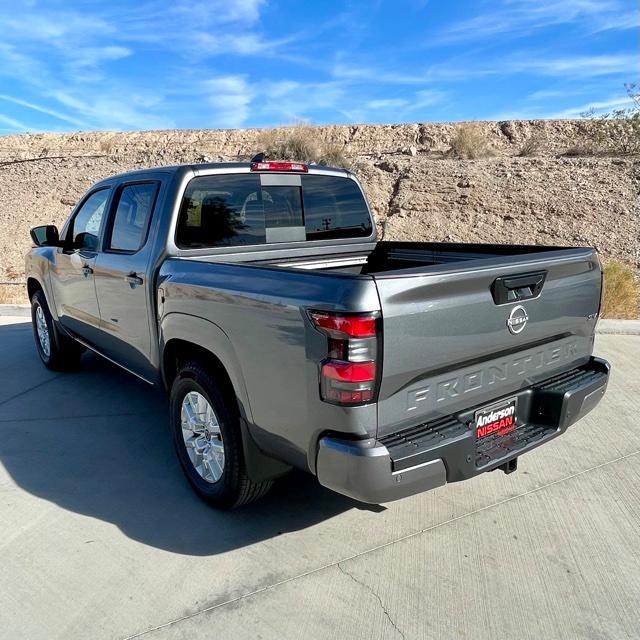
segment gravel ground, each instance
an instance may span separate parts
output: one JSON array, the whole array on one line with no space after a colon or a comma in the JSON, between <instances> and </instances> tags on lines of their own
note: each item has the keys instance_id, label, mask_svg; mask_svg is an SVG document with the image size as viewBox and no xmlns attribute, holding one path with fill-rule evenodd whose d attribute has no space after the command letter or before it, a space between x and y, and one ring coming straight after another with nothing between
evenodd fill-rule
<instances>
[{"instance_id":1,"label":"gravel ground","mask_svg":"<svg viewBox=\"0 0 640 640\"><path fill-rule=\"evenodd\" d=\"M580 245L596 246L605 255L640 265L640 162L637 157L565 157L557 155L588 140L590 124L584 121L526 121L482 124L493 157L470 161L447 158L446 152L457 125L446 124L383 125L320 127L319 134L343 147L364 185L381 230L387 239ZM260 130L204 130L124 133L47 134L0 137L0 282L23 280L23 257L30 244L29 229L40 223L62 224L83 192L98 179L133 168L189 162L246 157L259 150ZM516 157L524 142L533 136L542 140L535 157ZM0 296L10 293L0 283Z\"/></svg>"}]
</instances>

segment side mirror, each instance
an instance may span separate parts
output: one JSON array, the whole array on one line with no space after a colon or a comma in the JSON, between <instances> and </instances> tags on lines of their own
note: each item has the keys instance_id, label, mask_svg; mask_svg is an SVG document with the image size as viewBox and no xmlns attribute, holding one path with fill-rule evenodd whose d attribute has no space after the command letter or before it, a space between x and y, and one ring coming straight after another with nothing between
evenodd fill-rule
<instances>
[{"instance_id":1,"label":"side mirror","mask_svg":"<svg viewBox=\"0 0 640 640\"><path fill-rule=\"evenodd\" d=\"M59 233L57 227L54 225L45 225L41 226L35 227L30 230L30 235L36 246L62 246L59 237Z\"/></svg>"}]
</instances>

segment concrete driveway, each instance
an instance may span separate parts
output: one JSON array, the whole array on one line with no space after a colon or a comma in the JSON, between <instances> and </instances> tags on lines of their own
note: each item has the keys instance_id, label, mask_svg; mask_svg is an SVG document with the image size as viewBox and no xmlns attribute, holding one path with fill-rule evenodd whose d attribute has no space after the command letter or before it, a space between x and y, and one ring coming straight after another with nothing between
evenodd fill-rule
<instances>
[{"instance_id":1,"label":"concrete driveway","mask_svg":"<svg viewBox=\"0 0 640 640\"><path fill-rule=\"evenodd\" d=\"M264 501L238 512L220 513L207 507L192 494L174 457L166 424L166 401L162 395L96 357L86 356L78 373L54 374L41 367L33 347L30 326L21 319L1 319L0 325L0 638L10 640L143 637L153 640L168 638L473 638L640 638L640 336L598 336L596 352L613 362L611 387L600 407L561 438L521 458L518 472L509 476L496 472L381 507L369 508L325 490L303 474L290 474Z\"/></svg>"}]
</instances>

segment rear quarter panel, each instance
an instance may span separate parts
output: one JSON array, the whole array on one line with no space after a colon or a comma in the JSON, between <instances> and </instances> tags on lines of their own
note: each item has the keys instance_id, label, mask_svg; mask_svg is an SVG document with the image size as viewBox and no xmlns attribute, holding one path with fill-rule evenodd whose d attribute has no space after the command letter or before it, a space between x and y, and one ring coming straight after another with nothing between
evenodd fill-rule
<instances>
[{"instance_id":1,"label":"rear quarter panel","mask_svg":"<svg viewBox=\"0 0 640 640\"><path fill-rule=\"evenodd\" d=\"M326 338L312 327L306 315L307 308L341 311L377 311L380 305L372 278L305 272L283 269L173 258L165 262L160 272L159 283L164 300L160 308L160 322L177 313L204 319L211 325L212 331L221 331L228 339L234 354L227 365L238 368L229 375L246 389L246 413L254 439L265 451L299 467L313 470L317 439L321 432L331 430L363 437L374 437L377 428L375 405L345 408L321 402L319 394L319 364L327 352ZM203 347L210 341L205 325L192 338Z\"/></svg>"}]
</instances>

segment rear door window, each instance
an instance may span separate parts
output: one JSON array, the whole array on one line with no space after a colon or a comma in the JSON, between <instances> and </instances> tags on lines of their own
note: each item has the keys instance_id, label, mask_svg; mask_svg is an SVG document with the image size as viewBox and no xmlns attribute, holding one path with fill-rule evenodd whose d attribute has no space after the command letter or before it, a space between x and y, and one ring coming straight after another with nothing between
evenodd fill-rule
<instances>
[{"instance_id":1,"label":"rear door window","mask_svg":"<svg viewBox=\"0 0 640 640\"><path fill-rule=\"evenodd\" d=\"M124 185L119 191L117 206L113 219L108 249L113 251L128 252L136 252L141 248L146 239L149 222L155 201L158 188L158 182L149 182Z\"/></svg>"},{"instance_id":2,"label":"rear door window","mask_svg":"<svg viewBox=\"0 0 640 640\"><path fill-rule=\"evenodd\" d=\"M202 248L224 246L257 245L261 244L337 238L366 237L373 231L367 207L358 185L352 179L326 176L302 176L301 186L262 185L259 173L246 174L202 176L192 179L188 185L182 203L176 234L176 244L182 248Z\"/></svg>"}]
</instances>

